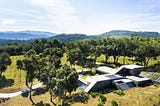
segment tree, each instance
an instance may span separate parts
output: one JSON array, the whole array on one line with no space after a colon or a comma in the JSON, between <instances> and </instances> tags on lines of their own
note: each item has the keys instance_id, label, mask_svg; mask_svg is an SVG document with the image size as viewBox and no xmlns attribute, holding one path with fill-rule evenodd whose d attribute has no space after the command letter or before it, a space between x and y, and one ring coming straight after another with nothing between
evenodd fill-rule
<instances>
[{"instance_id":1,"label":"tree","mask_svg":"<svg viewBox=\"0 0 160 106\"><path fill-rule=\"evenodd\" d=\"M66 94L67 92L70 93L75 90L76 90L76 89L78 86L78 73L74 69L69 67L69 66L65 64L66 65L64 65L59 69L57 70L56 75L56 81L57 81L56 83L58 94L56 95L60 96L58 97L62 99L62 106L64 106L65 101L66 97Z\"/></svg>"},{"instance_id":2,"label":"tree","mask_svg":"<svg viewBox=\"0 0 160 106\"><path fill-rule=\"evenodd\" d=\"M26 86L30 89L29 91L29 95L30 101L33 102L31 103L35 105L35 104L32 98L32 91L33 81L35 78L39 76L40 75L38 75L40 71L39 71L43 65L46 65L44 64L40 61L40 59L38 55L37 56L34 50L31 50L29 51L25 54L25 59L23 60L24 68L25 72L26 70Z\"/></svg>"},{"instance_id":3,"label":"tree","mask_svg":"<svg viewBox=\"0 0 160 106\"><path fill-rule=\"evenodd\" d=\"M94 61L94 66L96 63L96 61L98 57L102 54L102 47L100 46L92 46L90 47L91 57L95 58L93 59Z\"/></svg>"},{"instance_id":4,"label":"tree","mask_svg":"<svg viewBox=\"0 0 160 106\"><path fill-rule=\"evenodd\" d=\"M148 41L144 41L146 42L141 42L139 46L135 51L136 59L137 61L141 62L142 65L142 62L144 66L147 67L150 60L153 59L157 59L155 58L159 55L157 51L157 44L153 44L155 43Z\"/></svg>"},{"instance_id":5,"label":"tree","mask_svg":"<svg viewBox=\"0 0 160 106\"><path fill-rule=\"evenodd\" d=\"M76 62L79 58L80 54L80 49L76 48L77 49L72 49L67 51L67 61L69 61L71 65L74 65L75 67Z\"/></svg>"},{"instance_id":6,"label":"tree","mask_svg":"<svg viewBox=\"0 0 160 106\"><path fill-rule=\"evenodd\" d=\"M7 69L7 65L8 67L11 63L11 61L10 56L6 53L1 53L0 56L0 77L1 77L3 72Z\"/></svg>"},{"instance_id":7,"label":"tree","mask_svg":"<svg viewBox=\"0 0 160 106\"><path fill-rule=\"evenodd\" d=\"M44 86L45 84L48 91L49 91L50 97L50 102L54 104L55 105L56 105L53 101L53 96L56 91L56 67L55 69L54 65L50 65L48 69L45 69L41 71L40 78L39 80L44 83Z\"/></svg>"},{"instance_id":8,"label":"tree","mask_svg":"<svg viewBox=\"0 0 160 106\"><path fill-rule=\"evenodd\" d=\"M21 82L21 71L23 67L23 63L22 60L17 60L16 66L17 64L17 69L21 70L20 71L20 84Z\"/></svg>"}]
</instances>

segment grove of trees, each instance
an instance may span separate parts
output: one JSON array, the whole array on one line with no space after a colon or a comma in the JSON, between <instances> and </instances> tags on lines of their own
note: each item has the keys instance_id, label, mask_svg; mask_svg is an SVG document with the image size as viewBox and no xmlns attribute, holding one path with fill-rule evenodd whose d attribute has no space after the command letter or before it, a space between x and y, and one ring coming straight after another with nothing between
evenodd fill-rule
<instances>
[{"instance_id":1,"label":"grove of trees","mask_svg":"<svg viewBox=\"0 0 160 106\"><path fill-rule=\"evenodd\" d=\"M123 64L125 64L126 57L129 57L133 59L133 61L139 62L142 65L146 67L148 67L148 64L151 59L156 59L159 55L160 57L160 39L146 38L132 37L134 38L121 38L117 39L113 38L102 39L98 39L92 40L94 39L89 40L85 40L77 41L69 43L66 44L66 48L68 60L73 65L77 64L79 65L88 67L87 64L90 65L91 63L94 65L96 61L97 57L98 57L102 54L105 55L106 63L109 61L107 61L109 57L113 57L114 63L114 64L118 63L119 57L122 56L123 58Z\"/></svg>"},{"instance_id":2,"label":"grove of trees","mask_svg":"<svg viewBox=\"0 0 160 106\"><path fill-rule=\"evenodd\" d=\"M83 67L81 68L91 68L95 66L97 58L103 54L105 57L105 63L109 63L108 62L109 57L112 57L114 61L113 62L114 64L118 64L118 61L121 55L123 58L123 63L124 65L127 57L131 58L134 61L138 62L148 68L149 61L152 59L157 59L158 56L160 56L160 39L148 38L132 37L134 38L117 38L93 39L81 40L67 43L63 43L56 39L52 40L42 39L38 39L30 44L21 45L13 44L4 47L0 47L0 77L5 70L6 70L7 66L11 64L11 60L9 55L24 55L24 60L17 60L17 68L21 70L26 70L26 85L29 89L29 97L32 104L35 104L32 98L32 88L34 80L36 79L39 81L43 82L43 83L50 95L50 100L55 106L54 98L58 97L61 102L62 106L65 106L66 99L66 95L71 93L78 88L78 74L74 68L75 64ZM65 52L67 55L67 61L71 64L61 64L61 59Z\"/></svg>"}]
</instances>

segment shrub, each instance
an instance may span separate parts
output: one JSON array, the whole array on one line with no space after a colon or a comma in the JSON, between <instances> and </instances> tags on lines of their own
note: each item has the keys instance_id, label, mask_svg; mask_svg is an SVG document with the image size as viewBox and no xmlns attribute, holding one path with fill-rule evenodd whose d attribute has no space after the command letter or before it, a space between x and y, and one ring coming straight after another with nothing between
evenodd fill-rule
<instances>
[{"instance_id":1,"label":"shrub","mask_svg":"<svg viewBox=\"0 0 160 106\"><path fill-rule=\"evenodd\" d=\"M101 94L99 96L100 101L101 101L104 105L107 100L105 96Z\"/></svg>"},{"instance_id":2,"label":"shrub","mask_svg":"<svg viewBox=\"0 0 160 106\"><path fill-rule=\"evenodd\" d=\"M114 100L111 101L111 106L118 106L118 103Z\"/></svg>"},{"instance_id":3,"label":"shrub","mask_svg":"<svg viewBox=\"0 0 160 106\"><path fill-rule=\"evenodd\" d=\"M99 95L101 94L97 92L91 92L90 95L94 98L98 96Z\"/></svg>"},{"instance_id":4,"label":"shrub","mask_svg":"<svg viewBox=\"0 0 160 106\"><path fill-rule=\"evenodd\" d=\"M91 75L96 75L96 71L95 68L92 68L91 73Z\"/></svg>"},{"instance_id":5,"label":"shrub","mask_svg":"<svg viewBox=\"0 0 160 106\"><path fill-rule=\"evenodd\" d=\"M113 91L113 92L119 95L125 95L123 91L121 90L117 90Z\"/></svg>"},{"instance_id":6,"label":"shrub","mask_svg":"<svg viewBox=\"0 0 160 106\"><path fill-rule=\"evenodd\" d=\"M96 105L99 106L105 106L100 102Z\"/></svg>"}]
</instances>

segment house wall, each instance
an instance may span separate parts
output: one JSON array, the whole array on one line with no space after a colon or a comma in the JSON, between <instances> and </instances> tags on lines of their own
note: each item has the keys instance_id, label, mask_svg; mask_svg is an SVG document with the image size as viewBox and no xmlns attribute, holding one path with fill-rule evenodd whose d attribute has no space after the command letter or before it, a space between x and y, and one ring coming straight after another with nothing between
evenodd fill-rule
<instances>
[{"instance_id":1,"label":"house wall","mask_svg":"<svg viewBox=\"0 0 160 106\"><path fill-rule=\"evenodd\" d=\"M138 68L131 70L131 75L133 76L137 76L141 73L142 69L143 68Z\"/></svg>"},{"instance_id":2,"label":"house wall","mask_svg":"<svg viewBox=\"0 0 160 106\"><path fill-rule=\"evenodd\" d=\"M112 80L107 80L103 81L100 81L95 84L91 89L90 91L94 91L101 90L107 88L112 88L114 86L112 82Z\"/></svg>"}]
</instances>

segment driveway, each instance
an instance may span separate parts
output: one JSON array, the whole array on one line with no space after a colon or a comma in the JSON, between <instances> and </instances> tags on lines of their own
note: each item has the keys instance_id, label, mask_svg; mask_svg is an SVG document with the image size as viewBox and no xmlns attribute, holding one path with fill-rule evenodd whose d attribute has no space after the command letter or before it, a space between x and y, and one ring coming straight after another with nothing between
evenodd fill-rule
<instances>
[{"instance_id":1,"label":"driveway","mask_svg":"<svg viewBox=\"0 0 160 106\"><path fill-rule=\"evenodd\" d=\"M0 93L0 98L10 98L23 94L21 93L25 93L29 92L29 89L27 88L28 89L24 89L24 90L12 93ZM32 89L36 89L43 85L42 81L41 83L35 84L37 85L32 86Z\"/></svg>"}]
</instances>

